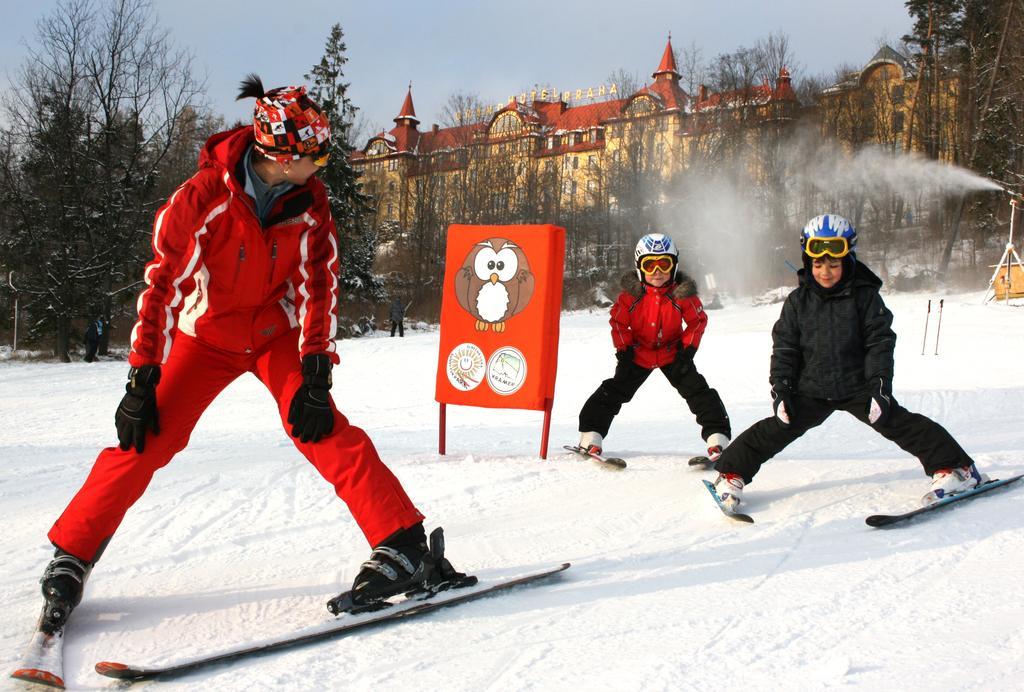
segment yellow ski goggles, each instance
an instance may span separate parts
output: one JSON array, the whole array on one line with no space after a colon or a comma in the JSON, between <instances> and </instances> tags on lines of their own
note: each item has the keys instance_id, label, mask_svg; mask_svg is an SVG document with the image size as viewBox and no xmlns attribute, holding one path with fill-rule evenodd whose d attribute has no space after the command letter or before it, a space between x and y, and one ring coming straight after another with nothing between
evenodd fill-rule
<instances>
[{"instance_id":1,"label":"yellow ski goggles","mask_svg":"<svg viewBox=\"0 0 1024 692\"><path fill-rule=\"evenodd\" d=\"M321 154L317 155L312 158L313 163L318 167L322 167L326 166L329 160L330 156L330 150L326 150Z\"/></svg>"},{"instance_id":2,"label":"yellow ski goggles","mask_svg":"<svg viewBox=\"0 0 1024 692\"><path fill-rule=\"evenodd\" d=\"M841 258L846 256L849 252L849 247L847 239L843 237L835 236L837 237L812 237L806 240L804 251L807 255L813 258L819 258L826 255L836 258Z\"/></svg>"},{"instance_id":3,"label":"yellow ski goggles","mask_svg":"<svg viewBox=\"0 0 1024 692\"><path fill-rule=\"evenodd\" d=\"M670 273L675 262L675 258L670 255L650 255L642 258L640 262L640 269L646 275L651 275L658 271L665 273Z\"/></svg>"}]
</instances>

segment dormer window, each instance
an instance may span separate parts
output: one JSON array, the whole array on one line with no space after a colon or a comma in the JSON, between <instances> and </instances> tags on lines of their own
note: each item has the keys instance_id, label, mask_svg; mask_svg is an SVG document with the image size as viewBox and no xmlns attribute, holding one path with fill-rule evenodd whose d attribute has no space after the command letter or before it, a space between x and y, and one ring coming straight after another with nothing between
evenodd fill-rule
<instances>
[{"instance_id":1,"label":"dormer window","mask_svg":"<svg viewBox=\"0 0 1024 692\"><path fill-rule=\"evenodd\" d=\"M494 122L491 127L490 134L494 136L510 135L522 131L522 122L518 116L513 112L507 112L500 115Z\"/></svg>"},{"instance_id":2,"label":"dormer window","mask_svg":"<svg viewBox=\"0 0 1024 692\"><path fill-rule=\"evenodd\" d=\"M648 96L644 95L636 97L626 110L626 114L632 116L638 116L654 112L657 108L653 100Z\"/></svg>"}]
</instances>

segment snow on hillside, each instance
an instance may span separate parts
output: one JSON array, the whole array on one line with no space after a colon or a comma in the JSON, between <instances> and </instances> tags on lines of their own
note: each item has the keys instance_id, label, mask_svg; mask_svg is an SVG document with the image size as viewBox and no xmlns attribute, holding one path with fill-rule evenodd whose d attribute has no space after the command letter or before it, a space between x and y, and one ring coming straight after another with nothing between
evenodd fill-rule
<instances>
[{"instance_id":1,"label":"snow on hillside","mask_svg":"<svg viewBox=\"0 0 1024 692\"><path fill-rule=\"evenodd\" d=\"M605 447L631 464L620 474L564 454L560 444L575 442L578 408L614 364L604 311L564 314L550 459L538 459L541 413L449 407L448 456L437 456L437 407L432 394L438 333L343 341L333 392L343 412L368 431L433 527L443 524L455 566L490 576L573 562L561 579L365 633L158 682L160 689L272 690L625 690L814 690L833 687L872 690L1017 690L1024 676L1024 486L1017 485L898 529L870 530L865 515L913 507L928 484L916 461L850 417L839 413L767 465L746 494L755 525L734 524L718 512L686 460L703 449L693 417L660 375L653 376L615 422ZM326 621L325 599L346 588L369 550L347 511L281 432L272 401L253 377L232 384L201 420L188 449L157 475L149 491L130 513L96 569L70 626L64 673L71 689L117 686L91 671L98 659L158 663ZM39 614L38 578L51 553L44 534L88 472L97 449L114 441L113 416L128 366L120 362L57 364L0 362L0 500L2 504L0 660L12 670ZM993 477L1024 470L1023 310L981 303L981 293L945 297L939 356L934 352L935 303L926 356L920 356L926 301L939 295L890 295L898 340L895 394L903 404L942 422ZM737 432L770 412L767 379L772 324L780 307L731 305L713 313L696 363L722 395Z\"/></svg>"}]
</instances>

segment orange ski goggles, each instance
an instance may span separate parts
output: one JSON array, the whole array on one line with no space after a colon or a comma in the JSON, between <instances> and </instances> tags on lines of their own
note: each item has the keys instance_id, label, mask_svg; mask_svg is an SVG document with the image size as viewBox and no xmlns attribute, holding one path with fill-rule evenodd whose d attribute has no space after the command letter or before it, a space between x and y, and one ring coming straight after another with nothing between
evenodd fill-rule
<instances>
[{"instance_id":1,"label":"orange ski goggles","mask_svg":"<svg viewBox=\"0 0 1024 692\"><path fill-rule=\"evenodd\" d=\"M812 237L806 240L805 249L805 254L813 258L819 258L826 255L836 258L841 258L846 256L849 252L849 247L847 239L843 237Z\"/></svg>"},{"instance_id":2,"label":"orange ski goggles","mask_svg":"<svg viewBox=\"0 0 1024 692\"><path fill-rule=\"evenodd\" d=\"M651 275L658 271L665 273L670 273L675 263L675 258L670 255L650 255L642 258L640 262L640 269L646 275Z\"/></svg>"},{"instance_id":3,"label":"orange ski goggles","mask_svg":"<svg viewBox=\"0 0 1024 692\"><path fill-rule=\"evenodd\" d=\"M321 154L312 158L313 163L318 167L322 167L326 166L329 160L330 156L330 151L326 150Z\"/></svg>"}]
</instances>

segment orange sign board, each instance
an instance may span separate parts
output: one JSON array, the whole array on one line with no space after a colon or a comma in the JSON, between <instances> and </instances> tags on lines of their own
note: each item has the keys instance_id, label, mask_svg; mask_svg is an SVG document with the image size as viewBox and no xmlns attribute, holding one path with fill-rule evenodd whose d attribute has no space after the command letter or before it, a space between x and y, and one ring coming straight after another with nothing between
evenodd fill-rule
<instances>
[{"instance_id":1,"label":"orange sign board","mask_svg":"<svg viewBox=\"0 0 1024 692\"><path fill-rule=\"evenodd\" d=\"M565 251L565 229L551 225L492 226L487 225L453 225L448 228L435 399L442 404L544 410L546 402L554 398Z\"/></svg>"}]
</instances>

